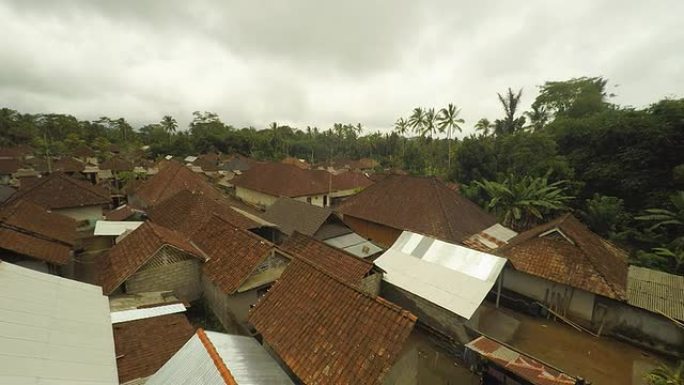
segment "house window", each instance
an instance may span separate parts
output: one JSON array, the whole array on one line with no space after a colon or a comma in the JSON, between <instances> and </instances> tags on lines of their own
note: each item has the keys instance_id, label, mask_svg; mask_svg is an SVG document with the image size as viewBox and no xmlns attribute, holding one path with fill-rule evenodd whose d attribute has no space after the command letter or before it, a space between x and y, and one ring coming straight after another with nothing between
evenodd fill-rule
<instances>
[{"instance_id":1,"label":"house window","mask_svg":"<svg viewBox=\"0 0 684 385\"><path fill-rule=\"evenodd\" d=\"M311 204L312 200L312 199L311 197L307 197L306 200L307 203Z\"/></svg>"},{"instance_id":2,"label":"house window","mask_svg":"<svg viewBox=\"0 0 684 385\"><path fill-rule=\"evenodd\" d=\"M328 201L328 197L329 196L325 195L323 197L323 207L327 207L328 206L327 201Z\"/></svg>"}]
</instances>

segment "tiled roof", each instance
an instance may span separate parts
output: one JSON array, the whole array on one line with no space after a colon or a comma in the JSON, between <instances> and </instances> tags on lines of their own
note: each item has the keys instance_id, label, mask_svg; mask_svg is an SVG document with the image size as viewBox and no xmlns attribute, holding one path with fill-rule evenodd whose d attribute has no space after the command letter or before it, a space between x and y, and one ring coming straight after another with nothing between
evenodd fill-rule
<instances>
[{"instance_id":1,"label":"tiled roof","mask_svg":"<svg viewBox=\"0 0 684 385\"><path fill-rule=\"evenodd\" d=\"M172 314L162 316L115 324L113 328L119 378L121 384L135 379L152 375L168 361L194 334L194 329L184 314Z\"/></svg>"},{"instance_id":2,"label":"tiled roof","mask_svg":"<svg viewBox=\"0 0 684 385\"><path fill-rule=\"evenodd\" d=\"M281 245L282 249L289 253L297 256L319 266L344 281L351 284L356 284L365 276L370 272L373 267L373 263L369 261L357 257L335 248L308 236L296 232Z\"/></svg>"},{"instance_id":3,"label":"tiled roof","mask_svg":"<svg viewBox=\"0 0 684 385\"><path fill-rule=\"evenodd\" d=\"M296 197L321 194L328 192L330 188L329 184L325 182L320 173L313 170L304 170L297 167L280 163L269 162L255 164L241 175L235 177L232 181L234 185L274 196Z\"/></svg>"},{"instance_id":4,"label":"tiled roof","mask_svg":"<svg viewBox=\"0 0 684 385\"><path fill-rule=\"evenodd\" d=\"M0 158L20 158L31 153L32 152L30 148L26 146L17 146L15 147L6 147L0 148Z\"/></svg>"},{"instance_id":5,"label":"tiled roof","mask_svg":"<svg viewBox=\"0 0 684 385\"><path fill-rule=\"evenodd\" d=\"M5 175L7 175L15 173L20 167L21 169L21 163L19 160L15 159L0 159L0 174Z\"/></svg>"},{"instance_id":6,"label":"tiled roof","mask_svg":"<svg viewBox=\"0 0 684 385\"><path fill-rule=\"evenodd\" d=\"M150 206L157 204L183 190L189 190L196 193L204 195L212 199L220 199L223 195L208 183L202 176L195 173L185 166L175 161L167 161L160 165L160 169L158 173L148 180L143 183L133 194Z\"/></svg>"},{"instance_id":7,"label":"tiled roof","mask_svg":"<svg viewBox=\"0 0 684 385\"><path fill-rule=\"evenodd\" d=\"M112 210L105 214L106 220L113 221L122 221L126 220L136 214L137 211L127 204L118 207Z\"/></svg>"},{"instance_id":8,"label":"tiled roof","mask_svg":"<svg viewBox=\"0 0 684 385\"><path fill-rule=\"evenodd\" d=\"M370 186L374 183L372 180L362 173L356 172L348 171L337 174L334 174L332 178L332 187L333 191L337 191L358 189L360 190Z\"/></svg>"},{"instance_id":9,"label":"tiled roof","mask_svg":"<svg viewBox=\"0 0 684 385\"><path fill-rule=\"evenodd\" d=\"M63 157L52 164L52 171L57 172L79 172L83 171L85 167L84 163L81 162L73 158L69 157Z\"/></svg>"},{"instance_id":10,"label":"tiled roof","mask_svg":"<svg viewBox=\"0 0 684 385\"><path fill-rule=\"evenodd\" d=\"M364 293L346 284L304 260L296 258L290 264L278 281L250 312L249 320L281 359L304 384L366 385L382 383L383 378L398 358L404 343L415 325L416 319L414 315L387 301Z\"/></svg>"},{"instance_id":11,"label":"tiled roof","mask_svg":"<svg viewBox=\"0 0 684 385\"><path fill-rule=\"evenodd\" d=\"M469 200L447 187L444 183L433 177L422 177L390 175L341 203L337 210L347 216L351 216L380 224L400 230L406 230L431 236L448 242L459 243L470 235L477 233L495 224L496 219Z\"/></svg>"},{"instance_id":12,"label":"tiled roof","mask_svg":"<svg viewBox=\"0 0 684 385\"><path fill-rule=\"evenodd\" d=\"M194 193L188 190L183 190L151 208L148 212L149 218L156 223L181 232L190 236L199 229L211 219L212 215L217 215L229 222L243 229L248 229L260 227L260 224L250 219L236 211L230 206L227 200L222 198L218 200L213 199L202 194Z\"/></svg>"},{"instance_id":13,"label":"tiled roof","mask_svg":"<svg viewBox=\"0 0 684 385\"><path fill-rule=\"evenodd\" d=\"M55 213L49 212L44 208L26 200L17 200L0 207L0 226L19 230L19 231L45 239L58 241L67 245L75 246L77 234L76 233L77 223L74 219Z\"/></svg>"},{"instance_id":14,"label":"tiled roof","mask_svg":"<svg viewBox=\"0 0 684 385\"><path fill-rule=\"evenodd\" d=\"M94 151L90 148L84 145L82 145L75 149L72 153L73 156L85 158L86 157L95 157L96 155L95 151Z\"/></svg>"},{"instance_id":15,"label":"tiled roof","mask_svg":"<svg viewBox=\"0 0 684 385\"><path fill-rule=\"evenodd\" d=\"M47 240L36 237L17 231L4 228L0 228L0 248L12 251L16 253L28 256L51 263L58 265L64 265L69 262L71 253L71 247L62 243Z\"/></svg>"},{"instance_id":16,"label":"tiled roof","mask_svg":"<svg viewBox=\"0 0 684 385\"><path fill-rule=\"evenodd\" d=\"M633 266L629 266L628 281L628 289L627 298L630 305L642 308L657 313L664 314L677 320L684 321L684 277L676 275L641 267Z\"/></svg>"},{"instance_id":17,"label":"tiled roof","mask_svg":"<svg viewBox=\"0 0 684 385\"><path fill-rule=\"evenodd\" d=\"M145 223L129 234L113 247L109 251L104 258L100 273L100 282L105 294L109 295L127 279L153 257L162 246L167 245L171 246L197 258L204 259L204 254L180 233L149 222Z\"/></svg>"},{"instance_id":18,"label":"tiled roof","mask_svg":"<svg viewBox=\"0 0 684 385\"><path fill-rule=\"evenodd\" d=\"M119 157L113 157L106 160L99 165L99 170L123 171L129 171L133 170L133 164L126 160Z\"/></svg>"},{"instance_id":19,"label":"tiled roof","mask_svg":"<svg viewBox=\"0 0 684 385\"><path fill-rule=\"evenodd\" d=\"M333 213L331 210L313 205L293 199L285 197L281 197L272 204L261 217L268 221L276 224L282 232L289 235L296 231L312 237Z\"/></svg>"},{"instance_id":20,"label":"tiled roof","mask_svg":"<svg viewBox=\"0 0 684 385\"><path fill-rule=\"evenodd\" d=\"M195 244L205 252L209 259L203 266L203 274L208 278L225 293L230 294L235 292L261 262L265 260L274 248L273 244L258 236L246 230L241 229L217 216L213 216L193 237Z\"/></svg>"},{"instance_id":21,"label":"tiled roof","mask_svg":"<svg viewBox=\"0 0 684 385\"><path fill-rule=\"evenodd\" d=\"M627 267L626 256L624 252L592 232L572 215L566 214L554 220L524 232L511 239L507 245L497 249L497 253L509 259L515 269L556 282L614 299L626 300Z\"/></svg>"},{"instance_id":22,"label":"tiled roof","mask_svg":"<svg viewBox=\"0 0 684 385\"><path fill-rule=\"evenodd\" d=\"M300 159L292 157L287 157L283 159L282 158L281 163L289 165L295 166L302 169L310 169L311 167L309 163L307 161Z\"/></svg>"},{"instance_id":23,"label":"tiled roof","mask_svg":"<svg viewBox=\"0 0 684 385\"><path fill-rule=\"evenodd\" d=\"M54 173L46 177L40 178L35 182L25 187L21 186L19 190L10 200L25 199L33 202L48 209L57 209L110 204L110 200L109 193L104 189L94 186L87 182L72 178L62 173Z\"/></svg>"},{"instance_id":24,"label":"tiled roof","mask_svg":"<svg viewBox=\"0 0 684 385\"><path fill-rule=\"evenodd\" d=\"M6 201L16 192L16 188L10 186L4 185L0 185L0 204L1 204Z\"/></svg>"}]
</instances>

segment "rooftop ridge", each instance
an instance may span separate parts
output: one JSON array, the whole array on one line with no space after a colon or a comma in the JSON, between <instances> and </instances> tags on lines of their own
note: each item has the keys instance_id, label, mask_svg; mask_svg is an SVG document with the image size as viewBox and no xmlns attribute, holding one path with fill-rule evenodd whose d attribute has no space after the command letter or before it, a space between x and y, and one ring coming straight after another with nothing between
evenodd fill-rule
<instances>
[{"instance_id":1,"label":"rooftop ridge","mask_svg":"<svg viewBox=\"0 0 684 385\"><path fill-rule=\"evenodd\" d=\"M199 328L196 333L200 341L206 350L213 362L221 377L226 385L238 385L236 381L232 375L230 371L221 357L213 344L209 338L206 334L203 328Z\"/></svg>"},{"instance_id":2,"label":"rooftop ridge","mask_svg":"<svg viewBox=\"0 0 684 385\"><path fill-rule=\"evenodd\" d=\"M239 232L241 232L247 235L251 238L272 247L278 247L270 241L255 234L250 231L241 228L224 218L223 218L216 214L212 212L212 217L217 219L229 225L234 229Z\"/></svg>"},{"instance_id":3,"label":"rooftop ridge","mask_svg":"<svg viewBox=\"0 0 684 385\"><path fill-rule=\"evenodd\" d=\"M339 252L348 257L352 258L356 261L359 261L367 265L373 266L374 264L373 262L363 258L360 258L352 254L345 250L337 248L327 244L326 243L315 238L299 232L296 229L290 237L291 238L297 235L305 237L311 241L324 247L333 249L337 252Z\"/></svg>"}]
</instances>

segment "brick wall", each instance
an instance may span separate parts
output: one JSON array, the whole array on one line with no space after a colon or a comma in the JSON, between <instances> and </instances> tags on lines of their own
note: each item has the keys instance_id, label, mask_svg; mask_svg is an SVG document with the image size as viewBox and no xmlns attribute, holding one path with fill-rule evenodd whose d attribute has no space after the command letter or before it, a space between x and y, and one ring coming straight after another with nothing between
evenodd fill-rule
<instances>
[{"instance_id":1,"label":"brick wall","mask_svg":"<svg viewBox=\"0 0 684 385\"><path fill-rule=\"evenodd\" d=\"M202 288L200 280L200 261L194 258L189 256L182 258L178 258L177 249L163 248L152 260L132 276L125 283L126 292L131 294L155 291L173 291L178 298L188 301L193 301L199 299L202 294Z\"/></svg>"}]
</instances>

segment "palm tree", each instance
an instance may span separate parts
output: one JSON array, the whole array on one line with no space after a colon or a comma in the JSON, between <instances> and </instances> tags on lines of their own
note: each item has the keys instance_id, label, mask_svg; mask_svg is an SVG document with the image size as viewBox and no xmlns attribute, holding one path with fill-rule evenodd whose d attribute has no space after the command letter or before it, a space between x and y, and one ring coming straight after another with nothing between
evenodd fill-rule
<instances>
[{"instance_id":1,"label":"palm tree","mask_svg":"<svg viewBox=\"0 0 684 385\"><path fill-rule=\"evenodd\" d=\"M176 132L178 126L177 122L173 117L169 115L165 115L162 119L159 124L165 131L171 135Z\"/></svg>"},{"instance_id":2,"label":"palm tree","mask_svg":"<svg viewBox=\"0 0 684 385\"><path fill-rule=\"evenodd\" d=\"M483 189L490 199L487 208L495 213L505 226L518 230L524 230L547 219L549 215L554 215L561 211L567 210L566 203L575 197L567 195L565 185L567 181L563 180L552 183L548 182L548 175L540 177L525 176L521 178L511 175L500 182L484 180L474 182L478 187Z\"/></svg>"},{"instance_id":3,"label":"palm tree","mask_svg":"<svg viewBox=\"0 0 684 385\"><path fill-rule=\"evenodd\" d=\"M653 223L649 230L654 230L661 227L675 227L684 226L684 191L678 191L678 192L670 196L670 201L674 208L675 211L661 208L653 208L645 210L646 214L635 218L635 219Z\"/></svg>"},{"instance_id":4,"label":"palm tree","mask_svg":"<svg viewBox=\"0 0 684 385\"><path fill-rule=\"evenodd\" d=\"M495 124L495 132L498 134L506 134L513 133L521 129L525 123L525 117L515 118L522 94L522 88L516 93L518 94L513 93L512 89L508 87L508 91L505 97L500 94L497 94L505 113L505 116L503 120L496 119Z\"/></svg>"},{"instance_id":5,"label":"palm tree","mask_svg":"<svg viewBox=\"0 0 684 385\"><path fill-rule=\"evenodd\" d=\"M478 131L482 131L482 136L487 137L490 133L490 128L492 128L492 123L486 118L481 118L476 124L474 128Z\"/></svg>"},{"instance_id":6,"label":"palm tree","mask_svg":"<svg viewBox=\"0 0 684 385\"><path fill-rule=\"evenodd\" d=\"M684 385L684 361L680 360L676 368L662 364L645 376L649 385Z\"/></svg>"},{"instance_id":7,"label":"palm tree","mask_svg":"<svg viewBox=\"0 0 684 385\"><path fill-rule=\"evenodd\" d=\"M422 135L428 137L433 138L437 132L437 127L436 123L437 115L434 108L429 108L431 109L426 110L424 116L424 122L423 131Z\"/></svg>"},{"instance_id":8,"label":"palm tree","mask_svg":"<svg viewBox=\"0 0 684 385\"><path fill-rule=\"evenodd\" d=\"M549 115L547 111L545 106L540 106L533 103L531 111L525 112L524 115L529 119L530 123L526 128L532 131L538 131L543 130L547 123L549 119Z\"/></svg>"},{"instance_id":9,"label":"palm tree","mask_svg":"<svg viewBox=\"0 0 684 385\"><path fill-rule=\"evenodd\" d=\"M462 133L462 128L458 125L464 123L463 119L458 117L460 110L455 105L450 103L447 107L440 110L437 120L440 131L446 131L447 135L448 151L448 168L451 169L451 137L456 129L457 130Z\"/></svg>"},{"instance_id":10,"label":"palm tree","mask_svg":"<svg viewBox=\"0 0 684 385\"><path fill-rule=\"evenodd\" d=\"M397 133L402 137L402 159L403 159L405 155L405 151L406 139L405 134L407 133L409 124L407 120L406 121L403 117L398 119L395 123L394 128Z\"/></svg>"},{"instance_id":11,"label":"palm tree","mask_svg":"<svg viewBox=\"0 0 684 385\"><path fill-rule=\"evenodd\" d=\"M415 133L422 135L426 121L425 120L425 112L423 108L419 107L414 108L413 112L409 119L408 123Z\"/></svg>"}]
</instances>

